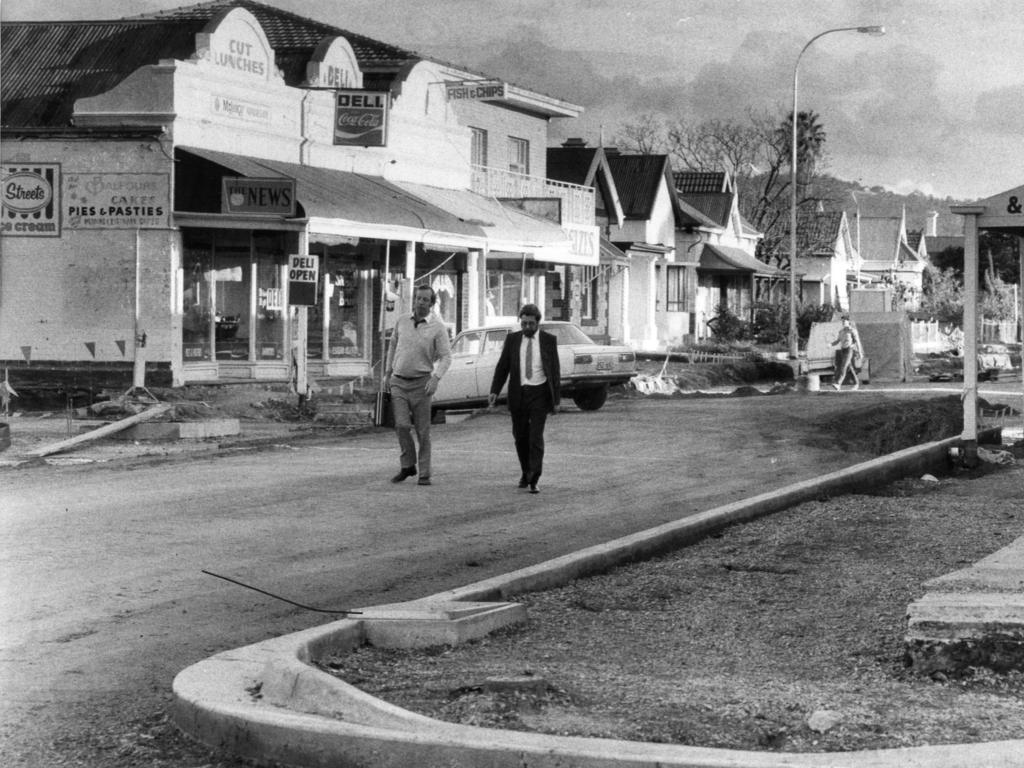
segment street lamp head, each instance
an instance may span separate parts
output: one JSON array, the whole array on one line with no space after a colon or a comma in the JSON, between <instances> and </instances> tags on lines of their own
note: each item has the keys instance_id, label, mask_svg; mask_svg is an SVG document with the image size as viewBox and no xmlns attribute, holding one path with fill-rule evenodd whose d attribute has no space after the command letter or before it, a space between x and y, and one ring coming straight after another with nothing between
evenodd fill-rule
<instances>
[{"instance_id":1,"label":"street lamp head","mask_svg":"<svg viewBox=\"0 0 1024 768\"><path fill-rule=\"evenodd\" d=\"M885 35L885 26L864 26L857 28L857 32L874 36L881 36Z\"/></svg>"}]
</instances>

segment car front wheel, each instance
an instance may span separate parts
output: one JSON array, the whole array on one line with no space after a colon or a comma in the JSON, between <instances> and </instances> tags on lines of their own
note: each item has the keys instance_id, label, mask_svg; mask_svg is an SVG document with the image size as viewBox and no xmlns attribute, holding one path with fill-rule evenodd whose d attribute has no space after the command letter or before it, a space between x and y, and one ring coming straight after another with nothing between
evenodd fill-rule
<instances>
[{"instance_id":1,"label":"car front wheel","mask_svg":"<svg viewBox=\"0 0 1024 768\"><path fill-rule=\"evenodd\" d=\"M588 388L579 390L572 395L573 402L582 410L589 411L597 411L606 401L608 393L608 385Z\"/></svg>"}]
</instances>

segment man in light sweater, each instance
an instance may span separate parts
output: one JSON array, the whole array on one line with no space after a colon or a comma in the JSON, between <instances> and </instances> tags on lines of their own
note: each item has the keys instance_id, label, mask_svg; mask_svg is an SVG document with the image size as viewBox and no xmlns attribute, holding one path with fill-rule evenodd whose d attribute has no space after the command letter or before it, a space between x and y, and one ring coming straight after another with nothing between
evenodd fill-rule
<instances>
[{"instance_id":1,"label":"man in light sweater","mask_svg":"<svg viewBox=\"0 0 1024 768\"><path fill-rule=\"evenodd\" d=\"M419 470L418 485L431 486L431 451L430 432L432 397L440 380L451 364L451 351L447 328L431 311L436 301L436 293L431 287L423 285L416 288L413 297L413 315L399 318L392 334L385 367L384 389L390 392L395 424L400 450L400 472L390 479L395 484L417 474L417 441Z\"/></svg>"}]
</instances>

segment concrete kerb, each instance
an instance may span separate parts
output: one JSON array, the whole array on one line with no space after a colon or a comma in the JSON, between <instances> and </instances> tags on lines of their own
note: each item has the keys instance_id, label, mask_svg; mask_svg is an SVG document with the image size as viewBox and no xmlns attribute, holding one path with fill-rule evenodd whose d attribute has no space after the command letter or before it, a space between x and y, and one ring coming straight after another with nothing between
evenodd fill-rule
<instances>
[{"instance_id":1,"label":"concrete kerb","mask_svg":"<svg viewBox=\"0 0 1024 768\"><path fill-rule=\"evenodd\" d=\"M343 765L394 768L415 766L653 768L660 765L681 768L821 768L925 768L1024 767L1024 740L839 753L769 753L527 733L449 724L383 702L312 666L312 660L354 649L387 625L385 642L409 647L419 642L434 644L438 636L462 638L480 636L521 616L491 601L567 583L573 579L676 548L726 526L775 512L802 502L926 472L941 472L947 465L949 449L961 441L955 437L906 450L593 547L520 570L407 603L368 608L359 619L346 619L213 656L180 672L173 682L173 719L185 733L210 746L244 758L314 768Z\"/></svg>"}]
</instances>

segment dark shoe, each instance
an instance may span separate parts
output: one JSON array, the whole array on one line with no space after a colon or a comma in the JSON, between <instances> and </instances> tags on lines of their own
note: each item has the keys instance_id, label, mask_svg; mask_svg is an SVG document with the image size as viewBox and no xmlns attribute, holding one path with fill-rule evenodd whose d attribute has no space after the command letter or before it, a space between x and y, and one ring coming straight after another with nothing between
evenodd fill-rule
<instances>
[{"instance_id":1,"label":"dark shoe","mask_svg":"<svg viewBox=\"0 0 1024 768\"><path fill-rule=\"evenodd\" d=\"M529 493L534 494L538 494L539 492L536 482L534 482L529 484Z\"/></svg>"},{"instance_id":2,"label":"dark shoe","mask_svg":"<svg viewBox=\"0 0 1024 768\"><path fill-rule=\"evenodd\" d=\"M399 483L404 481L408 477L415 476L417 473L415 467L403 467L398 474L391 478L391 483Z\"/></svg>"},{"instance_id":3,"label":"dark shoe","mask_svg":"<svg viewBox=\"0 0 1024 768\"><path fill-rule=\"evenodd\" d=\"M418 478L417 484L421 486L429 486L432 484L429 476L423 475Z\"/></svg>"},{"instance_id":4,"label":"dark shoe","mask_svg":"<svg viewBox=\"0 0 1024 768\"><path fill-rule=\"evenodd\" d=\"M527 475L524 473L521 477L518 483L518 488L523 489L527 488L528 482Z\"/></svg>"}]
</instances>

